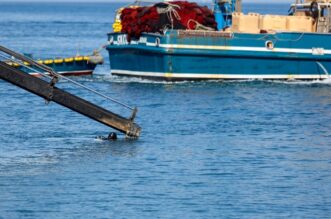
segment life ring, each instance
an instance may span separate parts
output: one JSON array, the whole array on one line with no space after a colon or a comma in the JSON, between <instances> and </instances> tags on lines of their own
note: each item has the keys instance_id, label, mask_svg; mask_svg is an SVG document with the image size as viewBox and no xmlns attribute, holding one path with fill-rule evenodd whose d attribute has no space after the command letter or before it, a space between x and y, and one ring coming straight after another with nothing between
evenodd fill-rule
<instances>
[{"instance_id":1,"label":"life ring","mask_svg":"<svg viewBox=\"0 0 331 219\"><path fill-rule=\"evenodd\" d=\"M317 19L319 16L319 6L317 2L315 1L313 1L310 6L310 8L311 16L315 19Z\"/></svg>"}]
</instances>

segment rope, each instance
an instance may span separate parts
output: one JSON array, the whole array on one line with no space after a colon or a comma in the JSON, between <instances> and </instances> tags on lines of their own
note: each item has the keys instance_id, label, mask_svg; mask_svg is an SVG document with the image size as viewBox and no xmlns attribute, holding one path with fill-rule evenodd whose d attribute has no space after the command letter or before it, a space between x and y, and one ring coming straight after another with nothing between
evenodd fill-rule
<instances>
[{"instance_id":1,"label":"rope","mask_svg":"<svg viewBox=\"0 0 331 219\"><path fill-rule=\"evenodd\" d=\"M325 73L328 77L329 78L330 77L329 73L322 63L321 63L318 61L316 61L316 64L324 71L324 75Z\"/></svg>"},{"instance_id":2,"label":"rope","mask_svg":"<svg viewBox=\"0 0 331 219\"><path fill-rule=\"evenodd\" d=\"M192 22L196 24L196 26L195 30L203 30L210 31L214 30L214 29L203 25L196 21L197 20L190 19L189 21L188 19L187 26L189 29L190 27L189 23L190 24Z\"/></svg>"},{"instance_id":3,"label":"rope","mask_svg":"<svg viewBox=\"0 0 331 219\"><path fill-rule=\"evenodd\" d=\"M255 38L253 38L237 37L236 35L232 38L239 39L254 40L266 40L266 38L268 38L272 36L275 40L280 41L282 41L287 42L285 41L292 42L296 42L301 40L305 34L306 33L301 33L299 37L298 38L293 40L289 39L281 39L279 38L275 35L270 35L272 34L265 35L259 38L253 39Z\"/></svg>"},{"instance_id":4,"label":"rope","mask_svg":"<svg viewBox=\"0 0 331 219\"><path fill-rule=\"evenodd\" d=\"M181 18L177 10L182 8L178 5L169 3L170 2L163 2L168 6L165 8L159 8L157 9L159 14L167 14L167 16L171 23L171 29L175 28L174 27L174 19L179 20L181 20Z\"/></svg>"},{"instance_id":5,"label":"rope","mask_svg":"<svg viewBox=\"0 0 331 219\"><path fill-rule=\"evenodd\" d=\"M97 49L93 51L92 55L96 55L100 53L102 50L106 48L108 44L105 44L101 46Z\"/></svg>"}]
</instances>

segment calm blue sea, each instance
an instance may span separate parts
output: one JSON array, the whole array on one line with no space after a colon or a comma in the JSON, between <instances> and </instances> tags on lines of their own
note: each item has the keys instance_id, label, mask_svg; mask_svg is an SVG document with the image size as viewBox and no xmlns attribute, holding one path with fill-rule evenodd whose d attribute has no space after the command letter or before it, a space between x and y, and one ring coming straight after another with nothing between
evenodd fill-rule
<instances>
[{"instance_id":1,"label":"calm blue sea","mask_svg":"<svg viewBox=\"0 0 331 219\"><path fill-rule=\"evenodd\" d=\"M160 83L111 77L108 62L104 66L98 67L93 77L75 78L82 83L124 102L139 108L137 122L144 128L140 140L125 140L122 135L117 142L99 141L96 136L105 136L112 130L55 104L45 105L44 100L0 80L0 218L55 218L255 218L330 218L331 212L331 82L272 82L252 81L234 82ZM71 56L77 53L88 54L106 42L106 33L110 31L115 9L121 5L108 3L0 3L0 44L25 53L33 53L37 57ZM66 82L61 82L59 86L126 116L130 113ZM256 11L262 13L287 13L288 5L277 4L267 5L247 4L244 11Z\"/></svg>"}]
</instances>

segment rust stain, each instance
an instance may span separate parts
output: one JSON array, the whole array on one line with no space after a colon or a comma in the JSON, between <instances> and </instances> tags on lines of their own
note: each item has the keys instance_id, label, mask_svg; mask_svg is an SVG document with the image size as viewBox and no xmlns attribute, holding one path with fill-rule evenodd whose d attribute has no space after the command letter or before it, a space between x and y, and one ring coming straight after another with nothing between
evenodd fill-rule
<instances>
[{"instance_id":1,"label":"rust stain","mask_svg":"<svg viewBox=\"0 0 331 219\"><path fill-rule=\"evenodd\" d=\"M178 36L179 38L200 37L210 37L221 38L232 38L233 36L234 35L230 32L226 32L212 31L206 31L188 30L178 30Z\"/></svg>"}]
</instances>

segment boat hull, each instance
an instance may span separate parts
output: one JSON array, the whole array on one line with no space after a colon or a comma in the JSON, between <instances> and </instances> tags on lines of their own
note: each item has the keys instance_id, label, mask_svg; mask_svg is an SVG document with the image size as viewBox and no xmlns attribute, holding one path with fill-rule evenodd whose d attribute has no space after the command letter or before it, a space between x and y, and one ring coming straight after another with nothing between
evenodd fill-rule
<instances>
[{"instance_id":1,"label":"boat hull","mask_svg":"<svg viewBox=\"0 0 331 219\"><path fill-rule=\"evenodd\" d=\"M331 46L329 34L304 33L249 34L191 31L169 31L165 35L143 34L139 40L128 43L124 34L112 33L108 34L109 44L107 48L111 65L111 71L113 75L147 78L165 80L203 80L268 79L283 79L287 80L292 79L308 80L325 79L329 77L328 73L331 69Z\"/></svg>"},{"instance_id":2,"label":"boat hull","mask_svg":"<svg viewBox=\"0 0 331 219\"><path fill-rule=\"evenodd\" d=\"M69 60L65 61L64 59L57 63L54 62L54 60L48 60L43 62L43 64L47 66L52 68L53 70L62 75L69 76L80 76L91 75L96 67L97 64L92 63L87 60L74 60L74 58L70 58ZM21 70L30 74L38 77L41 76L40 72L35 72L35 70L27 65L13 65L17 68Z\"/></svg>"}]
</instances>

